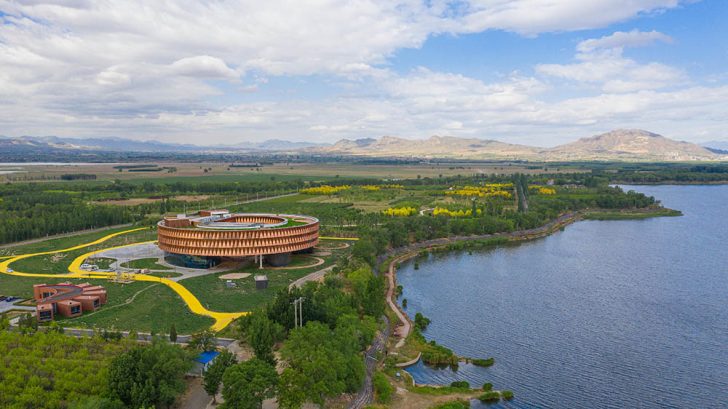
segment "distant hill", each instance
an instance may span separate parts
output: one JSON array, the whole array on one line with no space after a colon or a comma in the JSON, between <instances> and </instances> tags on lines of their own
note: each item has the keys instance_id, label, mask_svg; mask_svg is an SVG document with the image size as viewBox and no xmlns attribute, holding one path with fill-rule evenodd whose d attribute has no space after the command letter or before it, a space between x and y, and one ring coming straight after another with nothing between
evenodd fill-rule
<instances>
[{"instance_id":1,"label":"distant hill","mask_svg":"<svg viewBox=\"0 0 728 409\"><path fill-rule=\"evenodd\" d=\"M232 145L219 147L223 149L232 147L237 149L248 150L273 151L287 151L318 147L330 146L331 144L306 142L295 142L286 140L274 139L261 142L245 142Z\"/></svg>"},{"instance_id":2,"label":"distant hill","mask_svg":"<svg viewBox=\"0 0 728 409\"><path fill-rule=\"evenodd\" d=\"M728 155L728 140L724 141L713 141L702 143L701 145L712 152L719 154Z\"/></svg>"},{"instance_id":3,"label":"distant hill","mask_svg":"<svg viewBox=\"0 0 728 409\"><path fill-rule=\"evenodd\" d=\"M201 146L189 144L179 144L151 141L141 141L117 137L101 138L68 138L53 136L25 136L14 138L0 136L0 148L6 148L15 151L27 151L31 152L45 149L56 150L78 150L112 152L211 152L237 151L241 152L254 151L288 151L315 147L328 146L324 144L320 144L305 142L295 142L274 139L261 142L246 142L230 145Z\"/></svg>"},{"instance_id":4,"label":"distant hill","mask_svg":"<svg viewBox=\"0 0 728 409\"><path fill-rule=\"evenodd\" d=\"M435 136L422 140L413 140L389 136L385 136L378 139L371 138L352 140L344 139L329 147L321 148L319 152L367 156L391 156L396 157L439 158L517 159L532 158L538 153L539 148L506 143L492 140L458 138L449 136Z\"/></svg>"},{"instance_id":5,"label":"distant hill","mask_svg":"<svg viewBox=\"0 0 728 409\"><path fill-rule=\"evenodd\" d=\"M630 129L621 129L594 136L580 139L574 142L543 151L545 158L551 160L623 160L632 161L637 160L660 161L707 161L720 159L720 155L696 144L669 139L660 135L642 130Z\"/></svg>"},{"instance_id":6,"label":"distant hill","mask_svg":"<svg viewBox=\"0 0 728 409\"><path fill-rule=\"evenodd\" d=\"M713 152L696 144L671 140L660 135L641 130L623 129L581 139L574 142L547 149L506 143L492 140L472 139L442 136L435 136L422 140L412 140L388 136L375 139L341 140L332 146L318 149L319 152L365 156L413 157L426 158L503 159L562 161L608 160L619 161L703 161L728 160L726 156Z\"/></svg>"},{"instance_id":7,"label":"distant hill","mask_svg":"<svg viewBox=\"0 0 728 409\"><path fill-rule=\"evenodd\" d=\"M16 138L0 137L0 162L4 158L16 159L25 154L75 154L80 157L95 152L109 152L121 154L128 152L139 152L153 154L173 154L177 153L201 155L235 153L253 155L272 153L283 154L346 155L366 157L424 159L508 160L553 161L654 161L658 162L699 161L728 161L728 155L718 145L708 148L691 143L672 140L654 133L633 129L619 129L599 135L583 138L574 142L550 148L542 148L483 139L446 136L434 136L421 140L414 140L391 136L384 136L380 138L343 139L332 145L306 142L295 142L274 139L262 142L243 142L232 145L201 146L150 141L139 141L120 138L97 138L81 139L50 136L44 137L27 136Z\"/></svg>"}]
</instances>

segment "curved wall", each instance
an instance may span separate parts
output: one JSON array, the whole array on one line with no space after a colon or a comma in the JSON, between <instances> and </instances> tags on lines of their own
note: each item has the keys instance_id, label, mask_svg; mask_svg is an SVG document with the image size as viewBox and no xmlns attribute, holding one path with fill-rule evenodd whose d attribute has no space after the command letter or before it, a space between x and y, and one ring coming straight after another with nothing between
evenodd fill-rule
<instances>
[{"instance_id":1,"label":"curved wall","mask_svg":"<svg viewBox=\"0 0 728 409\"><path fill-rule=\"evenodd\" d=\"M310 221L305 225L292 227L270 228L243 230L217 230L190 228L176 228L166 226L163 221L158 223L158 245L163 251L171 253L212 257L240 257L286 253L299 251L314 247L318 244L319 230L319 221L313 218L298 216L291 216L300 221ZM233 215L234 218L244 218L246 215ZM268 217L280 219L273 214Z\"/></svg>"}]
</instances>

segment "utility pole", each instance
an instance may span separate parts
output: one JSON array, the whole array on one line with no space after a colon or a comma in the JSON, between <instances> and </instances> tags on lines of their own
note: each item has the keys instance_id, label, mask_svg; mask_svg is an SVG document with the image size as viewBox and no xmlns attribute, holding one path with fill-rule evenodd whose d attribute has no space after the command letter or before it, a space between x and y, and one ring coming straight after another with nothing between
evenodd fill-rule
<instances>
[{"instance_id":1,"label":"utility pole","mask_svg":"<svg viewBox=\"0 0 728 409\"><path fill-rule=\"evenodd\" d=\"M299 298L293 301L294 309L294 328L298 328L303 326L302 303L305 299L305 297L299 297Z\"/></svg>"}]
</instances>

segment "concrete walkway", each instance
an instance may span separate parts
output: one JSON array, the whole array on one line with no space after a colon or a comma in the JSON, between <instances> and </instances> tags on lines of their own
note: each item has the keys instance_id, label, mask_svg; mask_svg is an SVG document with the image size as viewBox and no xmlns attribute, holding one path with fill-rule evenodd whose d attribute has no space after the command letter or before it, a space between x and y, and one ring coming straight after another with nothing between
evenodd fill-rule
<instances>
[{"instance_id":1,"label":"concrete walkway","mask_svg":"<svg viewBox=\"0 0 728 409\"><path fill-rule=\"evenodd\" d=\"M36 312L36 307L17 305L15 304L24 301L23 299L18 299L11 302L4 301L0 301L0 313L2 313L13 310L20 310Z\"/></svg>"},{"instance_id":2,"label":"concrete walkway","mask_svg":"<svg viewBox=\"0 0 728 409\"><path fill-rule=\"evenodd\" d=\"M116 259L116 261L110 264L110 269L126 272L135 272L140 269L134 268L122 267L121 265L137 259L153 258L157 259L156 263L169 269L151 269L150 272L161 273L177 273L182 275L169 279L175 282L186 279L238 269L243 265L240 263L226 262L208 269L196 269L176 266L168 263L164 260L164 252L154 243L139 243L141 244L112 249L95 254L93 258L98 258L103 257Z\"/></svg>"},{"instance_id":3,"label":"concrete walkway","mask_svg":"<svg viewBox=\"0 0 728 409\"><path fill-rule=\"evenodd\" d=\"M333 265L328 267L311 273L307 275L296 280L289 285L289 290L295 287L300 288L306 283L310 281L319 281L323 279L325 275L333 269L337 265Z\"/></svg>"}]
</instances>

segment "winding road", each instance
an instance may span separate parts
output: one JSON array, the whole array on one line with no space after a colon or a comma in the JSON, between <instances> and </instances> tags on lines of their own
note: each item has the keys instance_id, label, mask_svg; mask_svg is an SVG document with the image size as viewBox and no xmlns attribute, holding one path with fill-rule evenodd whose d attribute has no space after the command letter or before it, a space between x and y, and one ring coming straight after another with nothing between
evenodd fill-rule
<instances>
[{"instance_id":1,"label":"winding road","mask_svg":"<svg viewBox=\"0 0 728 409\"><path fill-rule=\"evenodd\" d=\"M145 229L146 228L136 228L107 235L97 240L64 249L18 255L4 260L0 264L0 273L16 276L52 278L91 279L108 279L116 277L116 272L91 272L83 270L80 267L86 259L104 251L154 242L150 241L106 248L85 253L75 258L68 267L69 274L37 274L12 270L9 265L17 261L36 256L68 252L103 243L111 238ZM211 329L215 331L220 331L230 324L234 319L250 313L246 311L232 313L211 311L204 307L197 298L183 285L169 279L142 274L136 274L128 277L136 281L158 282L169 287L179 295L193 313L213 318L215 322Z\"/></svg>"}]
</instances>

